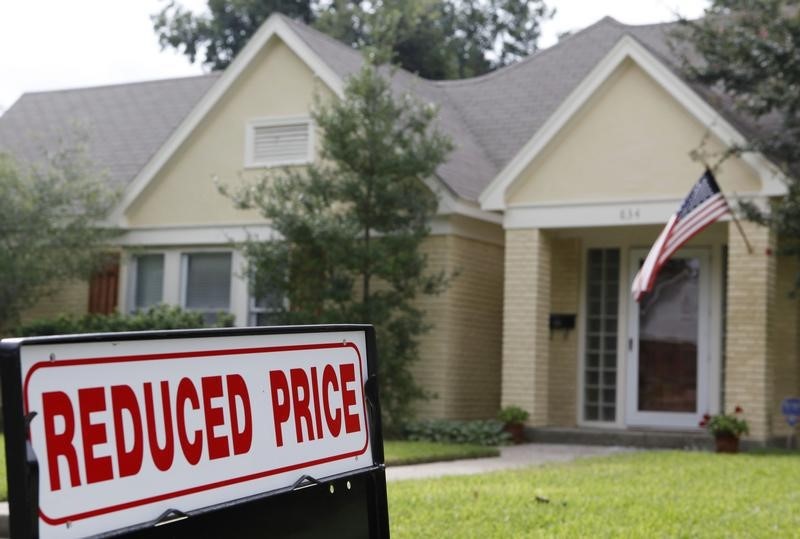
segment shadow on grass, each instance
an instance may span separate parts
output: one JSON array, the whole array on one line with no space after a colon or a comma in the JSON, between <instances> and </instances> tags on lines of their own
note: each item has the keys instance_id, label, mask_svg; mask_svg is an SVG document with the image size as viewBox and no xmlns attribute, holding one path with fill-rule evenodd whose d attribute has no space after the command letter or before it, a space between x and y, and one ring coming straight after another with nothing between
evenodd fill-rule
<instances>
[{"instance_id":1,"label":"shadow on grass","mask_svg":"<svg viewBox=\"0 0 800 539\"><path fill-rule=\"evenodd\" d=\"M743 452L744 454L753 456L788 457L800 458L800 449L796 448L791 449L771 447L767 447L765 448L753 448Z\"/></svg>"}]
</instances>

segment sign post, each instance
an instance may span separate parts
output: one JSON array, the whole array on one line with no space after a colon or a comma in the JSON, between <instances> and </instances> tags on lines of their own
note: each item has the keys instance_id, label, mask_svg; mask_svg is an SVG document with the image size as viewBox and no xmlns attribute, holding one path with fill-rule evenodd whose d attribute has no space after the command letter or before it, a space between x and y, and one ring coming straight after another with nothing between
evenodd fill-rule
<instances>
[{"instance_id":1,"label":"sign post","mask_svg":"<svg viewBox=\"0 0 800 539\"><path fill-rule=\"evenodd\" d=\"M785 398L782 402L782 412L789 426L792 430L792 433L787 440L787 447L791 448L792 440L795 435L795 428L800 418L800 398Z\"/></svg>"},{"instance_id":2,"label":"sign post","mask_svg":"<svg viewBox=\"0 0 800 539\"><path fill-rule=\"evenodd\" d=\"M379 538L388 537L388 517L373 330L371 326L314 326L308 327L248 328L66 336L3 340L0 345L8 475L11 537L69 538L90 536L165 537L290 535L294 537L337 536Z\"/></svg>"}]
</instances>

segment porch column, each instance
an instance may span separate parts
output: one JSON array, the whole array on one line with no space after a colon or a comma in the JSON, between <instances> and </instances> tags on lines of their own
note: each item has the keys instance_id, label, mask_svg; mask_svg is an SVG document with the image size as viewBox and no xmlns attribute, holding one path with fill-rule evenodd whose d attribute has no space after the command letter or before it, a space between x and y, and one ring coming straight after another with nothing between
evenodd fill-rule
<instances>
[{"instance_id":1,"label":"porch column","mask_svg":"<svg viewBox=\"0 0 800 539\"><path fill-rule=\"evenodd\" d=\"M773 383L774 352L770 336L773 310L771 305L775 290L775 256L771 254L775 246L773 234L766 228L752 223L742 222L742 226L753 248L752 254L748 252L744 241L733 223L728 224L728 267L727 298L725 386L724 403L727 412L739 405L743 407L750 427L750 438L759 441L766 441L770 435L770 413Z\"/></svg>"},{"instance_id":2,"label":"porch column","mask_svg":"<svg viewBox=\"0 0 800 539\"><path fill-rule=\"evenodd\" d=\"M539 229L505 230L505 265L502 368L502 406L517 405L530 412L529 425L547 425L548 419L549 314L550 306L551 256L550 240L545 232Z\"/></svg>"}]
</instances>

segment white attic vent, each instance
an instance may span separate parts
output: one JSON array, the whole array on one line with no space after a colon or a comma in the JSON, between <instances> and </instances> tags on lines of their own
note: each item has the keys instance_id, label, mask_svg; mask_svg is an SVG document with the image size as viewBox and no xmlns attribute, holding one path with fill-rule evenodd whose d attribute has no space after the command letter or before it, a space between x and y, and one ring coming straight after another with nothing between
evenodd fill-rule
<instances>
[{"instance_id":1,"label":"white attic vent","mask_svg":"<svg viewBox=\"0 0 800 539\"><path fill-rule=\"evenodd\" d=\"M297 164L305 164L311 162L313 158L313 133L311 120L307 117L298 117L294 118L276 118L258 119L248 122L245 141L245 167L266 167Z\"/></svg>"}]
</instances>

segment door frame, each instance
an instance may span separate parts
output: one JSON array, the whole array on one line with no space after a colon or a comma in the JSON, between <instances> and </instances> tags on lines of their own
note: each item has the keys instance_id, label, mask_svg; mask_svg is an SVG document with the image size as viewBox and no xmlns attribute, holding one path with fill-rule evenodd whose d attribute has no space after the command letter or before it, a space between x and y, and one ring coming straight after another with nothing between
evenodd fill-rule
<instances>
[{"instance_id":1,"label":"door frame","mask_svg":"<svg viewBox=\"0 0 800 539\"><path fill-rule=\"evenodd\" d=\"M712 329L713 311L713 293L711 276L715 266L712 262L712 253L710 248L695 247L681 249L670 258L697 258L700 262L700 271L698 287L698 331L697 354L697 389L696 408L694 412L658 412L638 410L639 338L639 305L630 294L628 302L626 352L627 356L626 377L628 381L626 391L625 421L628 426L670 428L683 429L696 428L704 413L711 409L712 402L712 380L717 369L712 369L712 341L720 334ZM629 283L639 269L639 261L647 256L647 249L629 249Z\"/></svg>"}]
</instances>

